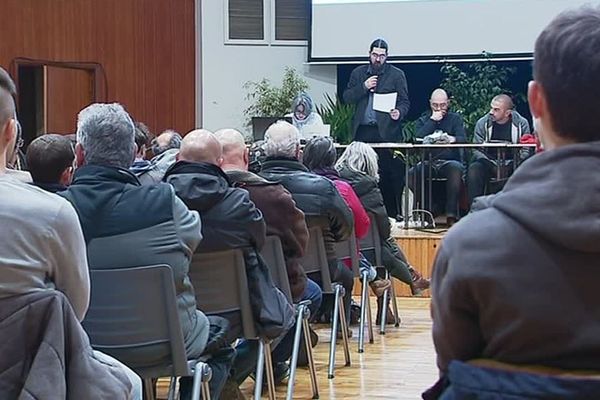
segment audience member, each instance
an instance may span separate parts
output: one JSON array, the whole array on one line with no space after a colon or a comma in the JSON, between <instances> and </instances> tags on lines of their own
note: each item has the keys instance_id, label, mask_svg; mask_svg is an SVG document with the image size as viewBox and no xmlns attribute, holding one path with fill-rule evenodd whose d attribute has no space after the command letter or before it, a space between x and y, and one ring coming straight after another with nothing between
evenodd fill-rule
<instances>
[{"instance_id":1,"label":"audience member","mask_svg":"<svg viewBox=\"0 0 600 400\"><path fill-rule=\"evenodd\" d=\"M519 143L522 136L530 133L529 122L515 110L512 99L505 93L494 97L491 102L490 112L478 120L474 130L473 143L483 143L498 142ZM486 186L498 168L506 169L514 166L512 160L512 152L505 152L506 164L498 166L498 152L495 148L488 151L474 150L472 160L468 168L467 177L467 187L469 202L472 206L473 199L484 194ZM518 154L520 158L526 158L528 154L527 148Z\"/></svg>"},{"instance_id":2,"label":"audience member","mask_svg":"<svg viewBox=\"0 0 600 400\"><path fill-rule=\"evenodd\" d=\"M190 209L199 212L203 222L202 231L204 238L197 250L201 252L212 252L240 248L244 249L245 262L252 308L257 317L257 328L262 335L270 339L276 339L284 335L294 322L294 312L287 300L274 285L268 268L259 256L257 251L263 246L266 234L266 227L261 213L255 206L246 190L232 187L227 176L220 167L223 161L221 144L211 132L204 130L196 130L187 134L182 142L177 162L166 172L164 180L173 186L176 193ZM234 368L236 381L240 383L252 372L256 364L257 346L251 345L251 351L239 351ZM222 315L229 319L231 324L229 341L241 337L242 329L240 314L236 312ZM273 312L269 319L263 319L262 309L267 309Z\"/></svg>"},{"instance_id":3,"label":"audience member","mask_svg":"<svg viewBox=\"0 0 600 400\"><path fill-rule=\"evenodd\" d=\"M464 171L462 151L458 149L444 149L442 150L433 150L431 154L432 166L427 162L421 162L409 171L410 176L409 185L414 194L415 199L420 197L421 189L421 178L429 179L434 178L446 178L446 201L445 210L447 223L450 227L459 217L459 208L460 192L462 184L462 178ZM424 113L416 122L416 138L423 138L424 142L441 144L466 143L466 134L462 117L457 113L449 111L449 101L447 93L442 89L438 88L433 91L430 100L430 110ZM422 204L421 207L433 209ZM433 199L428 199L430 205ZM431 167L431 176L428 175Z\"/></svg>"},{"instance_id":4,"label":"audience member","mask_svg":"<svg viewBox=\"0 0 600 400\"><path fill-rule=\"evenodd\" d=\"M71 182L75 167L74 166L75 157L74 148L69 139L63 135L53 134L47 134L37 138L30 143L27 150L26 158L29 170L35 185L47 191L54 193L65 190Z\"/></svg>"},{"instance_id":5,"label":"audience member","mask_svg":"<svg viewBox=\"0 0 600 400\"><path fill-rule=\"evenodd\" d=\"M249 161L249 151L245 145L243 136L237 131L233 129L222 129L215 133L223 148L223 163L221 167L226 173L233 185L248 190L250 198L262 213L267 227L267 235L277 236L281 239L293 301L310 300L309 308L312 316L317 313L322 301L322 292L319 286L313 281L308 278L298 260L304 255L308 241L308 231L303 212L297 208L292 196L281 184L269 181L253 173L248 171ZM286 336L273 352L273 360L275 364L276 378L280 377L286 368L282 363L291 356L294 334L294 329L290 329ZM311 331L314 347L318 337L315 333ZM304 348L302 343L300 349Z\"/></svg>"},{"instance_id":6,"label":"audience member","mask_svg":"<svg viewBox=\"0 0 600 400\"><path fill-rule=\"evenodd\" d=\"M535 44L532 81L529 85L528 99L539 137L546 151L525 162L509 179L501 193L476 199L472 212L447 233L439 250L433 271L432 300L433 334L442 379L450 377L449 398L456 398L452 386L469 381L469 392L460 398L496 397L509 391L516 398L582 398L595 397L599 390L591 391L584 384L561 385L561 373L573 380L579 370L600 371L600 300L597 286L600 235L597 194L600 190L600 120L591 117L600 106L596 91L600 84L600 8L587 6L563 12L542 31ZM493 369L479 368L475 379L467 368L476 366L459 362L485 358ZM444 385L442 381L430 395L433 399ZM517 378L513 376L532 371L525 377Z\"/></svg>"},{"instance_id":7,"label":"audience member","mask_svg":"<svg viewBox=\"0 0 600 400\"><path fill-rule=\"evenodd\" d=\"M154 139L151 147L154 157L150 161L151 165L144 170L136 174L139 180L142 185L152 185L161 182L167 169L173 165L177 161L176 159L182 139L180 134L172 130L166 130Z\"/></svg>"},{"instance_id":8,"label":"audience member","mask_svg":"<svg viewBox=\"0 0 600 400\"><path fill-rule=\"evenodd\" d=\"M349 183L341 179L339 173L334 167L337 157L337 151L331 138L327 137L317 137L312 139L307 143L303 153L303 163L311 172L330 179L352 212L354 218L355 238L359 247L359 240L365 237L369 231L370 223L369 216ZM366 271L371 288L377 297L381 297L386 289L391 286L391 282L386 279L378 279L376 271L366 258L359 252L359 260L361 275ZM351 267L349 260L345 260L346 266Z\"/></svg>"},{"instance_id":9,"label":"audience member","mask_svg":"<svg viewBox=\"0 0 600 400\"><path fill-rule=\"evenodd\" d=\"M391 225L385 209L382 196L377 184L379 177L378 173L377 154L369 145L361 142L353 142L346 149L337 162L335 166L342 179L349 182L366 210L373 214L378 228L381 241L381 253L384 266L392 276L410 286L413 295L417 295L429 288L429 281L422 277L420 273L410 266L407 259L391 234ZM387 318L387 321L392 322L394 318ZM379 308L383 304L378 300ZM382 314L378 313L378 318Z\"/></svg>"},{"instance_id":10,"label":"audience member","mask_svg":"<svg viewBox=\"0 0 600 400\"><path fill-rule=\"evenodd\" d=\"M3 309L9 308L9 303L19 301L17 296L58 289L66 296L78 320L82 320L88 308L90 292L89 274L83 235L74 209L67 201L31 185L25 184L6 172L7 159L13 155L18 130L15 115L15 102L13 97L16 93L15 85L5 70L0 67L0 195L2 202L0 217L4 229L0 229L0 297L3 301ZM110 357L98 352L88 354L89 361L79 365L95 365L99 367L96 372L99 383L112 373L103 364L119 368L128 375L129 381L122 384L130 388L130 398L141 399L141 381L133 372ZM37 370L52 366L52 360L46 359L46 365L36 365ZM90 371L79 371L79 378L83 380ZM120 388L115 380L114 396L118 395ZM26 375L21 382L11 382L16 385L25 385ZM25 375L25 360L19 360ZM65 372L71 374L68 365L63 365ZM75 380L69 384L77 385L81 383ZM94 387L90 387L90 393L94 393ZM66 349L71 343L64 343ZM80 334L72 330L74 336ZM5 376L8 371L3 369ZM18 326L13 319L13 325Z\"/></svg>"},{"instance_id":11,"label":"audience member","mask_svg":"<svg viewBox=\"0 0 600 400\"><path fill-rule=\"evenodd\" d=\"M152 165L150 161L145 158L147 151L147 147L151 134L147 126L140 122L134 122L135 128L135 136L136 152L135 159L131 167L130 166L130 171L137 175L139 175L148 170Z\"/></svg>"},{"instance_id":12,"label":"audience member","mask_svg":"<svg viewBox=\"0 0 600 400\"><path fill-rule=\"evenodd\" d=\"M119 104L94 104L79 112L77 130L76 158L78 166L71 186L61 194L73 204L78 214L87 246L89 269L96 270L163 264L171 266L175 283L179 314L187 357L196 358L203 354L209 338L209 320L201 311L197 310L194 292L188 274L191 257L201 239L200 220L197 212L189 211L183 202L177 198L171 186L162 183L152 186L141 186L136 177L129 171L135 155L135 130L133 122L127 112ZM121 360L132 366L156 365L168 359L163 346L150 345L134 353L123 354ZM231 356L218 354L208 361L213 370L213 377L210 384L211 391L217 399L231 366ZM190 378L183 380L182 386L188 387Z\"/></svg>"},{"instance_id":13,"label":"audience member","mask_svg":"<svg viewBox=\"0 0 600 400\"><path fill-rule=\"evenodd\" d=\"M291 124L284 121L279 121L269 127L265 133L265 152L267 157L262 165L261 176L267 180L281 183L291 194L298 208L302 210L309 222L322 228L326 248L328 263L332 281L340 282L345 290L344 302L347 322L349 323L350 305L354 280L352 272L337 260L334 243L348 239L351 234L353 223L352 213L336 189L332 182L325 178L310 172L300 161L300 142L298 130ZM320 285L320 276L309 276Z\"/></svg>"}]
</instances>

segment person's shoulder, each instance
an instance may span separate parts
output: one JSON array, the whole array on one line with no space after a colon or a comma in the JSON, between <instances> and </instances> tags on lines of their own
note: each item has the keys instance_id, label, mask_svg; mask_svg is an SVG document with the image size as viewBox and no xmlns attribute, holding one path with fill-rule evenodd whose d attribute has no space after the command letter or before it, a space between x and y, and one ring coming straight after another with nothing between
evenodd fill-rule
<instances>
[{"instance_id":1,"label":"person's shoulder","mask_svg":"<svg viewBox=\"0 0 600 400\"><path fill-rule=\"evenodd\" d=\"M388 64L389 69L390 73L404 77L405 77L405 72L400 68L390 64Z\"/></svg>"},{"instance_id":2,"label":"person's shoulder","mask_svg":"<svg viewBox=\"0 0 600 400\"><path fill-rule=\"evenodd\" d=\"M58 214L66 207L72 207L69 201L59 195L48 192L31 184L22 182L11 178L0 180L0 184L4 207L10 207L14 209L16 213L35 216L36 219L44 221L52 220Z\"/></svg>"}]
</instances>

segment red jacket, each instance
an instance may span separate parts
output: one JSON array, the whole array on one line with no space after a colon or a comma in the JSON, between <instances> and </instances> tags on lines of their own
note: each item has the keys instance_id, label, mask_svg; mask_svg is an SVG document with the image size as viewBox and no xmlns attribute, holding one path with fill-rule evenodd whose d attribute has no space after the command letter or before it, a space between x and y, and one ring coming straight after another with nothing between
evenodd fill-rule
<instances>
[{"instance_id":1,"label":"red jacket","mask_svg":"<svg viewBox=\"0 0 600 400\"><path fill-rule=\"evenodd\" d=\"M333 183L344 200L353 213L354 221L355 235L357 239L361 239L369 232L370 220L367 213L355 192L350 184L341 180L335 180Z\"/></svg>"}]
</instances>

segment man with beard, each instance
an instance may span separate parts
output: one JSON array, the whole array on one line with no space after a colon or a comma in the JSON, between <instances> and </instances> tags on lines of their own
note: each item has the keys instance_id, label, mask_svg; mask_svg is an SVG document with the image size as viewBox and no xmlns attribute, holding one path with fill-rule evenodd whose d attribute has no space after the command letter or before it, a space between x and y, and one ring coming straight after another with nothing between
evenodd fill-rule
<instances>
[{"instance_id":1,"label":"man with beard","mask_svg":"<svg viewBox=\"0 0 600 400\"><path fill-rule=\"evenodd\" d=\"M403 71L386 63L388 52L388 44L382 39L377 39L370 44L369 59L369 64L360 66L352 71L348 85L343 95L344 102L357 105L353 119L352 130L354 140L368 143L395 142L403 141L401 120L407 115L410 106L406 78ZM399 206L399 197L403 185L404 175L404 164L394 160L392 151L386 149L378 150L379 164L381 175L380 186L388 214L395 216L400 213ZM397 93L396 107L388 112L375 111L373 105L375 94L386 94Z\"/></svg>"}]
</instances>

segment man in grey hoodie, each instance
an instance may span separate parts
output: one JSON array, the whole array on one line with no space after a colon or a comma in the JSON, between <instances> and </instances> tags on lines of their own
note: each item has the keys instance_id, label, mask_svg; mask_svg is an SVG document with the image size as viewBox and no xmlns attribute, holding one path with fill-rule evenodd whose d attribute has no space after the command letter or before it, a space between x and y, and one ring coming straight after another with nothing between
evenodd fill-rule
<instances>
[{"instance_id":1,"label":"man in grey hoodie","mask_svg":"<svg viewBox=\"0 0 600 400\"><path fill-rule=\"evenodd\" d=\"M492 99L489 113L478 120L474 130L473 143L505 142L518 144L522 135L530 133L529 122L515 110L512 99L507 94L499 94ZM494 174L497 167L497 151L491 149L487 152L474 149L473 158L467 172L467 187L470 205L474 198L484 194L485 187ZM525 151L520 157L524 159L529 155ZM511 158L513 154L505 154L507 161Z\"/></svg>"},{"instance_id":2,"label":"man in grey hoodie","mask_svg":"<svg viewBox=\"0 0 600 400\"><path fill-rule=\"evenodd\" d=\"M474 211L452 228L443 240L435 263L432 284L433 337L438 357L438 366L444 378L451 360L465 361L481 358L522 366L535 365L570 370L600 371L600 297L598 293L598 280L600 276L600 142L600 118L591 118L600 107L597 90L600 86L600 8L587 6L563 13L547 26L535 43L533 80L529 85L528 96L530 107L541 142L546 151L527 160L510 178L502 192L475 200ZM574 398L560 395L552 398Z\"/></svg>"}]
</instances>

